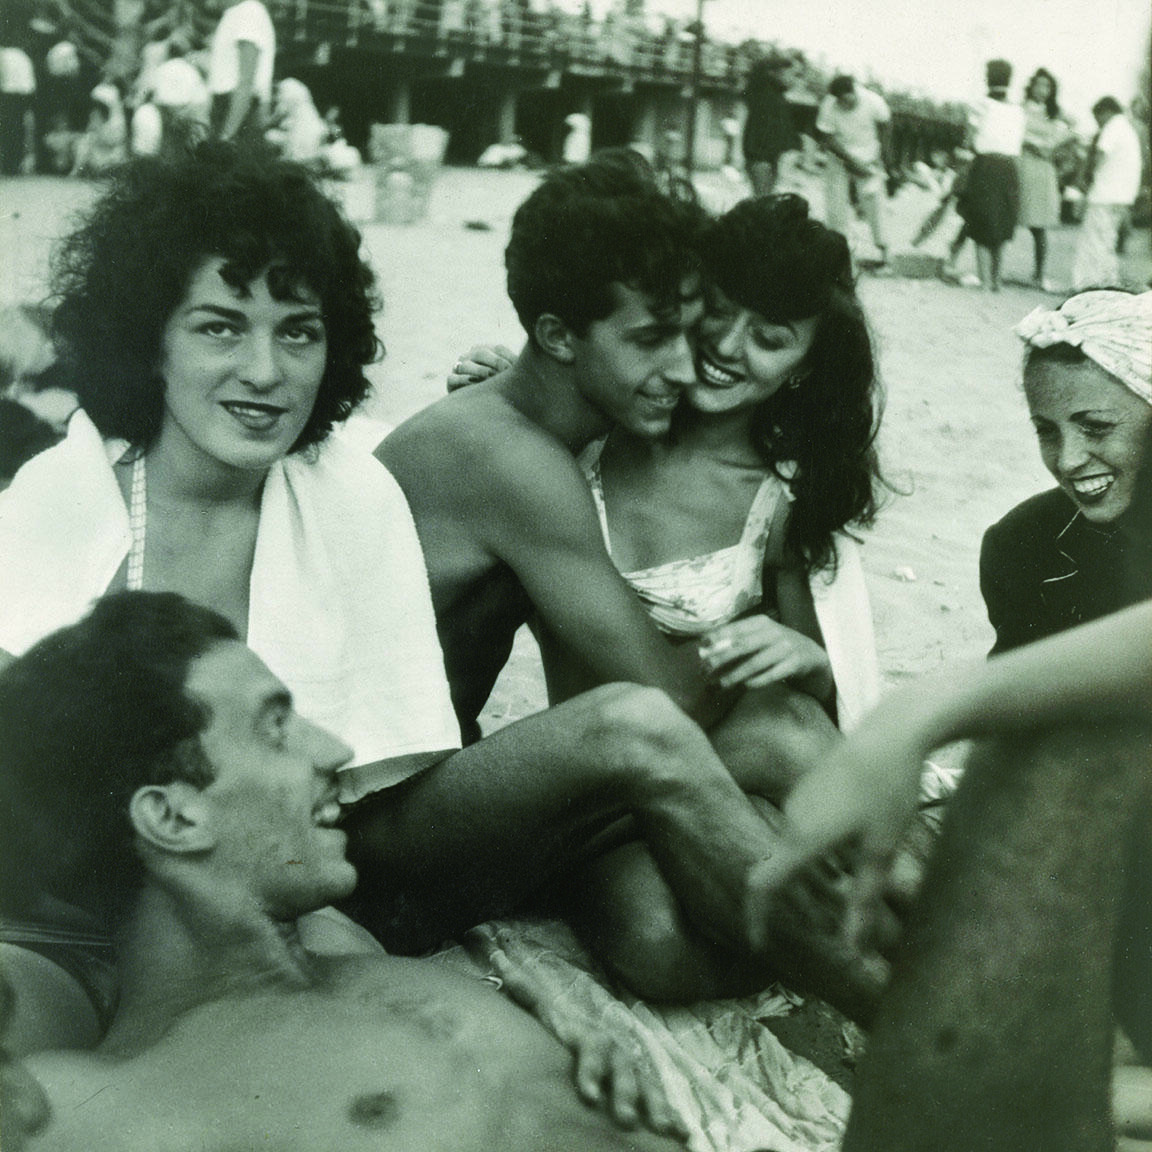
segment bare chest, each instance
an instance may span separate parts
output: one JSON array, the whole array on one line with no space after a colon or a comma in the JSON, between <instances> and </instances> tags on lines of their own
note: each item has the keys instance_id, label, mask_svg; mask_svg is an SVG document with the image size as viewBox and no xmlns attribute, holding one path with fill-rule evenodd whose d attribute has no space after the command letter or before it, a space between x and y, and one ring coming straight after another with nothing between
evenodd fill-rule
<instances>
[{"instance_id":1,"label":"bare chest","mask_svg":"<svg viewBox=\"0 0 1152 1152\"><path fill-rule=\"evenodd\" d=\"M209 605L232 621L242 636L247 633L252 572L255 559L259 520L259 512L254 508L231 516L199 516L191 514L170 518L150 515L144 533L142 587L147 590L176 592L197 603ZM113 591L127 587L128 565L127 559L111 585Z\"/></svg>"},{"instance_id":2,"label":"bare chest","mask_svg":"<svg viewBox=\"0 0 1152 1152\"><path fill-rule=\"evenodd\" d=\"M531 1149L589 1147L579 1135L571 1145L556 1132L603 1129L608 1147L621 1147L607 1122L581 1105L570 1082L568 1054L532 1020L491 989L469 987L466 995L447 984L367 988L347 997L293 998L291 1004L230 1005L226 1012L210 1010L178 1028L142 1056L105 1065L79 1083L56 1087L55 1148L84 1147L92 1152L229 1152L257 1148L286 1152L353 1149L483 1152L500 1147ZM82 1143L67 1143L81 1132Z\"/></svg>"}]
</instances>

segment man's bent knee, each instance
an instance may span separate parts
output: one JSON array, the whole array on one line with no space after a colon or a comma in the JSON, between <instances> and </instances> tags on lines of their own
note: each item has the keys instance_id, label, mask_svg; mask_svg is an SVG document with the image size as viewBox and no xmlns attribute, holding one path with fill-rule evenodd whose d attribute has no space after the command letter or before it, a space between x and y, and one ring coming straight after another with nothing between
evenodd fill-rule
<instances>
[{"instance_id":1,"label":"man's bent knee","mask_svg":"<svg viewBox=\"0 0 1152 1152\"><path fill-rule=\"evenodd\" d=\"M585 720L584 747L590 754L625 771L634 779L637 773L657 779L677 779L698 761L703 765L714 759L707 735L662 690L630 684L610 684L594 690L581 698L590 708Z\"/></svg>"}]
</instances>

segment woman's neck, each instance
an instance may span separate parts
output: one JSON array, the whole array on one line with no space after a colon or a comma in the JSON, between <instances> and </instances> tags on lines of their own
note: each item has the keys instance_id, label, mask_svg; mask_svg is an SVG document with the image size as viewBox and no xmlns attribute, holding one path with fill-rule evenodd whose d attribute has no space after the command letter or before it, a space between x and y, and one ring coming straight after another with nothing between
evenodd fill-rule
<instances>
[{"instance_id":1,"label":"woman's neck","mask_svg":"<svg viewBox=\"0 0 1152 1152\"><path fill-rule=\"evenodd\" d=\"M212 506L248 504L258 501L268 469L251 470L234 467L212 458L178 434L170 436L164 434L148 450L145 456L149 497L165 501Z\"/></svg>"},{"instance_id":2,"label":"woman's neck","mask_svg":"<svg viewBox=\"0 0 1152 1152\"><path fill-rule=\"evenodd\" d=\"M687 409L677 428L677 442L696 452L702 452L732 462L761 467L764 462L756 448L753 436L755 408L741 408L721 413L704 413Z\"/></svg>"}]
</instances>

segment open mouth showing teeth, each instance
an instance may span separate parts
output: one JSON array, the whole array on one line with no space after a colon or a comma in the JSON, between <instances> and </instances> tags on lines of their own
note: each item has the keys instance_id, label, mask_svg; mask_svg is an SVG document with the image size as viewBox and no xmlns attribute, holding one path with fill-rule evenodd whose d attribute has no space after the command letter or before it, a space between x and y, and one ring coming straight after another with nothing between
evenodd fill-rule
<instances>
[{"instance_id":1,"label":"open mouth showing teeth","mask_svg":"<svg viewBox=\"0 0 1152 1152\"><path fill-rule=\"evenodd\" d=\"M734 385L740 382L743 378L721 367L705 357L701 356L697 362L697 370L700 377L705 383L716 386L727 387Z\"/></svg>"},{"instance_id":2,"label":"open mouth showing teeth","mask_svg":"<svg viewBox=\"0 0 1152 1152\"><path fill-rule=\"evenodd\" d=\"M249 402L224 402L222 406L233 415L241 418L266 420L275 418L287 410L282 407L265 404Z\"/></svg>"},{"instance_id":3,"label":"open mouth showing teeth","mask_svg":"<svg viewBox=\"0 0 1152 1152\"><path fill-rule=\"evenodd\" d=\"M1111 475L1101 475L1078 480L1070 481L1071 487L1078 497L1091 499L1101 496L1112 486L1115 478Z\"/></svg>"}]
</instances>

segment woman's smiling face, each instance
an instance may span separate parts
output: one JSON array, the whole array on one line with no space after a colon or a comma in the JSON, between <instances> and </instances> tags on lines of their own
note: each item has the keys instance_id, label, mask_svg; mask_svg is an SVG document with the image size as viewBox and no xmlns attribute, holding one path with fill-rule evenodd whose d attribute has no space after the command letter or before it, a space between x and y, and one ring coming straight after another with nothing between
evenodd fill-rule
<instances>
[{"instance_id":1,"label":"woman's smiling face","mask_svg":"<svg viewBox=\"0 0 1152 1152\"><path fill-rule=\"evenodd\" d=\"M770 321L757 313L736 303L715 286L708 286L705 315L700 323L696 360L696 383L685 391L687 402L696 410L707 413L727 412L756 405L770 398L791 378L803 371L802 365L811 347L819 322L818 317L780 323Z\"/></svg>"},{"instance_id":2,"label":"woman's smiling face","mask_svg":"<svg viewBox=\"0 0 1152 1152\"><path fill-rule=\"evenodd\" d=\"M1086 519L1098 524L1114 524L1138 503L1147 499L1152 461L1152 407L1089 359L1073 362L1038 359L1029 364L1025 374L1025 390L1043 462Z\"/></svg>"},{"instance_id":3,"label":"woman's smiling face","mask_svg":"<svg viewBox=\"0 0 1152 1152\"><path fill-rule=\"evenodd\" d=\"M184 440L209 459L241 469L265 469L289 453L311 414L327 364L327 338L320 300L304 286L288 299L277 299L271 292L266 272L244 287L233 287L221 274L224 260L210 257L193 274L185 297L175 310L163 331L160 370L165 383L165 417L160 439Z\"/></svg>"}]
</instances>

